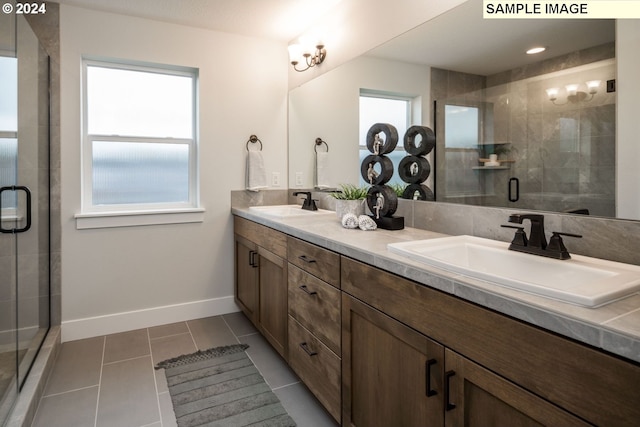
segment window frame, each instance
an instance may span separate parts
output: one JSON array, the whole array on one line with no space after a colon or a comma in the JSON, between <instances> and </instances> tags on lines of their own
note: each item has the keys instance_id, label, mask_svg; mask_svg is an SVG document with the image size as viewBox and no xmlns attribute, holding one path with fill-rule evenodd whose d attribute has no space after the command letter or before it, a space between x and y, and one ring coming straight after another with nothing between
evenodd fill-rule
<instances>
[{"instance_id":1,"label":"window frame","mask_svg":"<svg viewBox=\"0 0 640 427\"><path fill-rule=\"evenodd\" d=\"M89 57L82 57L82 99L81 186L81 213L75 216L79 221L94 216L105 218L112 217L118 214L133 215L161 213L200 212L199 187L198 98L198 70L194 68L112 59ZM119 135L88 134L88 110L87 71L89 67L97 67L188 77L192 79L192 138L151 137ZM93 205L93 141L108 141L128 143L150 143L183 144L189 146L189 178L188 201L184 202L156 203L131 203L100 205ZM139 219L132 224L124 223L118 220L114 226L131 225L139 225ZM94 228L89 226L82 226L78 223L78 228ZM174 219L170 223L181 222Z\"/></svg>"}]
</instances>

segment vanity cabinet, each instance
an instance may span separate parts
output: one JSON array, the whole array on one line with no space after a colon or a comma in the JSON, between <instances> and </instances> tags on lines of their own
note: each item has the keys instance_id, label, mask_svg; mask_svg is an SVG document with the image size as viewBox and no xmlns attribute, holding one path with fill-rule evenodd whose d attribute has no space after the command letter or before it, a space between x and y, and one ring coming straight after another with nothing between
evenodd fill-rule
<instances>
[{"instance_id":1,"label":"vanity cabinet","mask_svg":"<svg viewBox=\"0 0 640 427\"><path fill-rule=\"evenodd\" d=\"M288 291L289 363L292 368L332 416L339 422L341 414L341 293L338 287L340 283L340 256L335 253L289 236L288 241Z\"/></svg>"},{"instance_id":2,"label":"vanity cabinet","mask_svg":"<svg viewBox=\"0 0 640 427\"><path fill-rule=\"evenodd\" d=\"M343 310L343 426L407 426L442 427L444 423L443 398L443 381L444 347L432 340L348 295L344 294L342 306Z\"/></svg>"},{"instance_id":3,"label":"vanity cabinet","mask_svg":"<svg viewBox=\"0 0 640 427\"><path fill-rule=\"evenodd\" d=\"M408 413L445 426L563 425L635 426L640 417L640 367L592 348L368 265L342 257L341 286L343 293L342 337L343 377L343 424L356 426L381 425L377 420L402 419L393 425L426 425L412 419ZM429 389L438 393L428 398Z\"/></svg>"},{"instance_id":4,"label":"vanity cabinet","mask_svg":"<svg viewBox=\"0 0 640 427\"><path fill-rule=\"evenodd\" d=\"M257 324L258 320L258 274L257 245L253 242L246 239L236 234L234 242L235 250L235 300L242 310L252 323Z\"/></svg>"},{"instance_id":5,"label":"vanity cabinet","mask_svg":"<svg viewBox=\"0 0 640 427\"><path fill-rule=\"evenodd\" d=\"M238 217L234 217L235 247L236 256L235 265L235 301L247 316L261 332L278 353L286 359L287 355L288 334L287 319L287 252L286 235L270 228Z\"/></svg>"}]
</instances>

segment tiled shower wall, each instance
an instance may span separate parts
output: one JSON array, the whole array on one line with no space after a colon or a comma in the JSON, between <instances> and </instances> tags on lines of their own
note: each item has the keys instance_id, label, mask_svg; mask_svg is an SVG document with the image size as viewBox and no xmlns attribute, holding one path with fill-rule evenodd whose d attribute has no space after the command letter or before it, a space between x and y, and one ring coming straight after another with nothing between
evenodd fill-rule
<instances>
[{"instance_id":1,"label":"tiled shower wall","mask_svg":"<svg viewBox=\"0 0 640 427\"><path fill-rule=\"evenodd\" d=\"M432 69L432 98L438 101L440 112L445 99L454 104L476 106L481 110L484 150L445 149L443 135L444 123L442 114L438 114L435 123L439 135L436 153L437 183L436 194L441 200L474 205L499 206L521 209L541 209L561 212L586 207L592 215L615 216L615 93L608 93L605 89L607 80L615 79L615 45L611 43L486 77L437 69ZM495 146L508 147L508 153L501 156L514 162L501 169L481 169L478 159L487 156ZM546 88L563 87L570 83L580 83L583 99L577 102L570 101L562 90L555 104L547 98ZM520 198L516 203L508 202L508 180L514 177L519 179ZM591 98L586 92L584 82L589 80L602 80L598 92Z\"/></svg>"},{"instance_id":2,"label":"tiled shower wall","mask_svg":"<svg viewBox=\"0 0 640 427\"><path fill-rule=\"evenodd\" d=\"M50 165L50 270L51 326L61 325L61 255L60 186L60 48L59 3L46 2L46 13L35 15L24 15L50 58L50 145L49 149Z\"/></svg>"}]
</instances>

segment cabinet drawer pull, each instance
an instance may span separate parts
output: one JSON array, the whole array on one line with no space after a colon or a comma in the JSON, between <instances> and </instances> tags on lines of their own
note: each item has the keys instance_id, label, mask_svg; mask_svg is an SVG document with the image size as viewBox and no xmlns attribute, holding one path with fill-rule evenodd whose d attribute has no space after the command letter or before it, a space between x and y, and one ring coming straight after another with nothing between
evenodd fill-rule
<instances>
[{"instance_id":1,"label":"cabinet drawer pull","mask_svg":"<svg viewBox=\"0 0 640 427\"><path fill-rule=\"evenodd\" d=\"M312 356L316 356L317 354L317 352L315 352L309 349L308 344L305 342L301 343L300 342L300 346L310 357Z\"/></svg>"},{"instance_id":2,"label":"cabinet drawer pull","mask_svg":"<svg viewBox=\"0 0 640 427\"><path fill-rule=\"evenodd\" d=\"M450 402L450 378L456 375L455 371L451 370L445 373L445 393L446 411L450 411L456 408L455 404Z\"/></svg>"},{"instance_id":3,"label":"cabinet drawer pull","mask_svg":"<svg viewBox=\"0 0 640 427\"><path fill-rule=\"evenodd\" d=\"M251 250L249 253L249 263L251 267L256 268L258 267L257 262L256 264L255 255L258 253L255 251Z\"/></svg>"},{"instance_id":4,"label":"cabinet drawer pull","mask_svg":"<svg viewBox=\"0 0 640 427\"><path fill-rule=\"evenodd\" d=\"M426 397L430 397L434 396L438 394L437 391L432 389L431 384L431 368L432 366L437 364L437 360L435 359L428 359L426 362L425 377L426 375Z\"/></svg>"},{"instance_id":5,"label":"cabinet drawer pull","mask_svg":"<svg viewBox=\"0 0 640 427\"><path fill-rule=\"evenodd\" d=\"M309 258L305 255L300 255L302 256L298 256L299 259L307 263L314 263L317 261L314 259Z\"/></svg>"},{"instance_id":6,"label":"cabinet drawer pull","mask_svg":"<svg viewBox=\"0 0 640 427\"><path fill-rule=\"evenodd\" d=\"M300 289L310 296L317 295L317 292L315 291L309 291L306 285L303 285L299 286L299 290Z\"/></svg>"}]
</instances>

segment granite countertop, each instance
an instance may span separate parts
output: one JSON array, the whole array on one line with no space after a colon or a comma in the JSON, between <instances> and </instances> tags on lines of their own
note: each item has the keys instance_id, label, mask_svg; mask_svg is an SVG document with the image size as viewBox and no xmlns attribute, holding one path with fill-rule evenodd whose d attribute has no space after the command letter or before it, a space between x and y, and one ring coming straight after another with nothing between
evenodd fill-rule
<instances>
[{"instance_id":1,"label":"granite countertop","mask_svg":"<svg viewBox=\"0 0 640 427\"><path fill-rule=\"evenodd\" d=\"M562 335L640 363L640 294L635 294L623 299L595 308L586 308L522 292L429 266L397 255L387 250L387 244L404 241L430 239L447 235L414 228L393 231L378 229L374 231L350 230L343 228L334 214L318 215L311 220L307 217L277 218L268 217L248 208L231 207L233 214L264 225L301 239L425 285Z\"/></svg>"}]
</instances>

